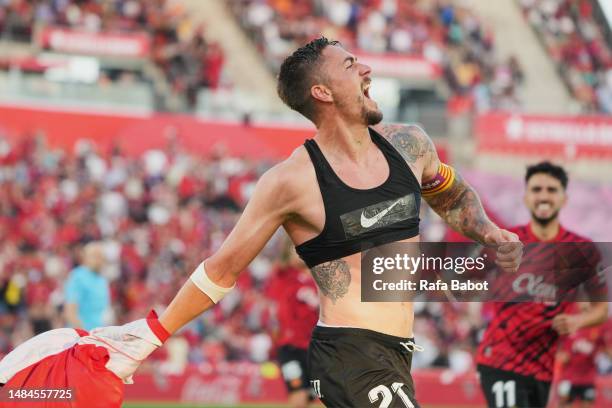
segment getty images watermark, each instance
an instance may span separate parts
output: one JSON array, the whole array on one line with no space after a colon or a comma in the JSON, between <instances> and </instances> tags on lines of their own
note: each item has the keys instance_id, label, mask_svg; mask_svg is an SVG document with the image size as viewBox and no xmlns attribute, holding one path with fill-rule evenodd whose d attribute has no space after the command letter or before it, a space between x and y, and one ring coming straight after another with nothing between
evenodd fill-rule
<instances>
[{"instance_id":1,"label":"getty images watermark","mask_svg":"<svg viewBox=\"0 0 612 408\"><path fill-rule=\"evenodd\" d=\"M412 301L495 301L522 302L537 301L554 303L564 301L611 301L607 282L612 278L612 243L548 243L528 244L524 246L521 264L517 272L505 271L497 267L495 249L467 243L394 243L362 251L362 302Z\"/></svg>"},{"instance_id":2,"label":"getty images watermark","mask_svg":"<svg viewBox=\"0 0 612 408\"><path fill-rule=\"evenodd\" d=\"M424 270L432 271L451 270L460 276L466 272L484 271L486 267L486 261L488 254L476 257L427 256L422 253L418 256L413 256L403 253L390 257L380 256L374 258L372 272L377 275L390 271L400 271L413 276ZM470 290L487 291L489 282L458 279L451 279L450 284L440 279L433 280L423 279L402 279L398 281L386 282L382 277L373 281L373 288L378 291L388 290L393 291L398 290L402 291L406 290L413 291L419 290L423 291L432 290L436 291L443 290Z\"/></svg>"}]
</instances>

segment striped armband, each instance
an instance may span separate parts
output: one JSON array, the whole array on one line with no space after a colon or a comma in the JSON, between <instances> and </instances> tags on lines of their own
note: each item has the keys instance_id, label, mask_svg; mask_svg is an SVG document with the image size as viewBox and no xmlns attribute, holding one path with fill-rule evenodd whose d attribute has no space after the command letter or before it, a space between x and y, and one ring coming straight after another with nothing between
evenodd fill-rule
<instances>
[{"instance_id":1,"label":"striped armband","mask_svg":"<svg viewBox=\"0 0 612 408\"><path fill-rule=\"evenodd\" d=\"M190 278L191 281L216 304L228 293L236 286L234 285L228 288L222 287L218 285L211 281L207 274L204 265L203 261L194 271L191 275Z\"/></svg>"},{"instance_id":2,"label":"striped armband","mask_svg":"<svg viewBox=\"0 0 612 408\"><path fill-rule=\"evenodd\" d=\"M448 189L452 184L455 179L455 172L452 167L440 162L439 168L437 173L433 179L429 180L423 184L421 189L421 193L423 197L430 197L434 195L438 194Z\"/></svg>"}]
</instances>

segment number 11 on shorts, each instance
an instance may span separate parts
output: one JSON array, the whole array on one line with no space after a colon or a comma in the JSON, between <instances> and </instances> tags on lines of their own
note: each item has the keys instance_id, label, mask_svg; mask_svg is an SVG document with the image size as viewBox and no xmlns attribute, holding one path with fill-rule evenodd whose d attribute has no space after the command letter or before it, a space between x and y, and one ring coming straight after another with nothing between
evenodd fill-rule
<instances>
[{"instance_id":1,"label":"number 11 on shorts","mask_svg":"<svg viewBox=\"0 0 612 408\"><path fill-rule=\"evenodd\" d=\"M396 393L407 408L416 408L413 404L402 388L405 384L397 382L392 384L391 389L384 385L379 385L373 388L367 393L371 403L376 403L382 396L382 400L378 408L388 408L393 400L393 393Z\"/></svg>"},{"instance_id":2,"label":"number 11 on shorts","mask_svg":"<svg viewBox=\"0 0 612 408\"><path fill-rule=\"evenodd\" d=\"M492 391L495 396L495 400L496 408L512 407L516 405L516 381L509 381L505 382L501 381L496 381L492 387Z\"/></svg>"}]
</instances>

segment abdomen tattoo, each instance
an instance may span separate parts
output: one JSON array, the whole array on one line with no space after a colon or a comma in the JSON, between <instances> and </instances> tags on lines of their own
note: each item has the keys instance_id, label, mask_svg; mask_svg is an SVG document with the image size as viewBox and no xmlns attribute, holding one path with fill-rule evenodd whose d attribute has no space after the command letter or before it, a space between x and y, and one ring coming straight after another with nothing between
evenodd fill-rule
<instances>
[{"instance_id":1,"label":"abdomen tattoo","mask_svg":"<svg viewBox=\"0 0 612 408\"><path fill-rule=\"evenodd\" d=\"M346 295L351 281L350 268L346 261L340 259L316 265L311 269L312 275L323 295L331 299L334 304L339 299Z\"/></svg>"}]
</instances>

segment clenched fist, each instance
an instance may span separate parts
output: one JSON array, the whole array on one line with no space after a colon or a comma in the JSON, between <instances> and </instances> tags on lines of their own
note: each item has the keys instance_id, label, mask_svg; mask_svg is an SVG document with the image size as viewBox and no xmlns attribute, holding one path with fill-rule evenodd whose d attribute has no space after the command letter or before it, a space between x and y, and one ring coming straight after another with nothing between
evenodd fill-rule
<instances>
[{"instance_id":1,"label":"clenched fist","mask_svg":"<svg viewBox=\"0 0 612 408\"><path fill-rule=\"evenodd\" d=\"M496 229L485 235L484 240L485 245L496 249L496 264L505 271L510 272L516 272L520 265L523 252L523 245L520 241L517 235L509 231L502 229Z\"/></svg>"}]
</instances>

